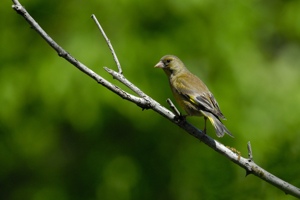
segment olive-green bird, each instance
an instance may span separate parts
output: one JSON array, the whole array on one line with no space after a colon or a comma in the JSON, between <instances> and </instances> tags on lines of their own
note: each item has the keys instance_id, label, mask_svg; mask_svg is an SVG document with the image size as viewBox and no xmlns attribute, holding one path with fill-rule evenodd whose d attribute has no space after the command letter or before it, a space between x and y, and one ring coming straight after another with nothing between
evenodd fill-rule
<instances>
[{"instance_id":1,"label":"olive-green bird","mask_svg":"<svg viewBox=\"0 0 300 200\"><path fill-rule=\"evenodd\" d=\"M170 86L172 90L174 96L178 104L183 107L187 114L187 116L204 116L205 123L203 132L206 132L206 123L207 117L214 127L216 131L216 135L219 137L223 137L225 133L233 137L233 136L229 131L222 123L219 119L226 119L222 113L216 100L205 84L196 76L190 72L179 58L173 55L166 55L154 66L157 68L162 68L167 75L169 79Z\"/></svg>"}]
</instances>

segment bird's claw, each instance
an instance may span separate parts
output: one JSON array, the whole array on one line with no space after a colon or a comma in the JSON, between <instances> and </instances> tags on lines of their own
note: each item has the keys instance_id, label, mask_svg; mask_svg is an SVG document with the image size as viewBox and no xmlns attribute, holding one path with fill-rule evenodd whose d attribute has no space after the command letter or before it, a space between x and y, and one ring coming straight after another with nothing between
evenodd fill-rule
<instances>
[{"instance_id":1,"label":"bird's claw","mask_svg":"<svg viewBox=\"0 0 300 200\"><path fill-rule=\"evenodd\" d=\"M178 122L186 121L186 115L183 115L179 114L181 115L177 115L173 118Z\"/></svg>"}]
</instances>

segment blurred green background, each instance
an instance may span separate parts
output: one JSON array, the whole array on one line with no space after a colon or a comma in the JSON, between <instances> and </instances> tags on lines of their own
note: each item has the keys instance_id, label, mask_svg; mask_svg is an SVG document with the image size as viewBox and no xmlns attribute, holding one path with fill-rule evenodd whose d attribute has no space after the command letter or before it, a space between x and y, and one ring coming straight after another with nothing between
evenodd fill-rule
<instances>
[{"instance_id":1,"label":"blurred green background","mask_svg":"<svg viewBox=\"0 0 300 200\"><path fill-rule=\"evenodd\" d=\"M0 199L64 200L85 199L118 200L141 199L168 199L172 200L225 199L295 199L252 175L245 177L245 171L206 146L151 110L143 111L135 105L123 100L82 73L60 57L29 26L26 21L11 8L12 1L4 1L0 7L0 52L0 106ZM145 92L167 108L166 98L172 97L165 74L161 70L152 68L164 54L174 54L181 58L190 70L204 80L217 99L223 112L228 120L224 122L235 138L225 137L218 140L226 145L234 147L247 157L246 143L251 140L254 159L263 168L300 188L300 136L299 132L300 96L300 1L292 0L241 1L177 0L171 1L147 0L143 1L133 0L98 1L70 0L63 1L21 0L24 6L52 38L79 60L108 80L124 88L102 69L104 65L116 70L110 51L90 16L96 14L112 43L122 64L125 76ZM190 117L189 121L199 128L203 128L203 119ZM209 124L208 134L216 139L214 131Z\"/></svg>"}]
</instances>

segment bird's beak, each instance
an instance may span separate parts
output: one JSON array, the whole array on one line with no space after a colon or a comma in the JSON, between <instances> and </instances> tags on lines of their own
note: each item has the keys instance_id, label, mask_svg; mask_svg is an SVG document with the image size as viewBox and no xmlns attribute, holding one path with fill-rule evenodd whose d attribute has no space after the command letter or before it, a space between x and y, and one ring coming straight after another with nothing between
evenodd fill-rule
<instances>
[{"instance_id":1,"label":"bird's beak","mask_svg":"<svg viewBox=\"0 0 300 200\"><path fill-rule=\"evenodd\" d=\"M158 68L164 68L164 65L162 61L160 61L153 67Z\"/></svg>"}]
</instances>

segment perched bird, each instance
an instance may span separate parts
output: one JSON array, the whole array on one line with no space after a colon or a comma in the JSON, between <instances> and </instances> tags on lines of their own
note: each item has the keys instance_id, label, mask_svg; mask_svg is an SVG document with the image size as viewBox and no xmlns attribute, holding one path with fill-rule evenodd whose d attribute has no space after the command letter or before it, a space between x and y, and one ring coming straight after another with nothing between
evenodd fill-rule
<instances>
[{"instance_id":1,"label":"perched bird","mask_svg":"<svg viewBox=\"0 0 300 200\"><path fill-rule=\"evenodd\" d=\"M216 135L219 137L223 137L225 133L233 137L233 136L229 131L222 123L219 119L226 119L222 113L216 100L205 84L196 76L189 71L185 66L183 62L177 57L173 55L166 55L154 66L157 68L162 68L168 77L171 89L176 100L179 105L184 108L188 116L204 116L205 125L203 131L206 132L206 123L207 117L214 127L216 131Z\"/></svg>"}]
</instances>

